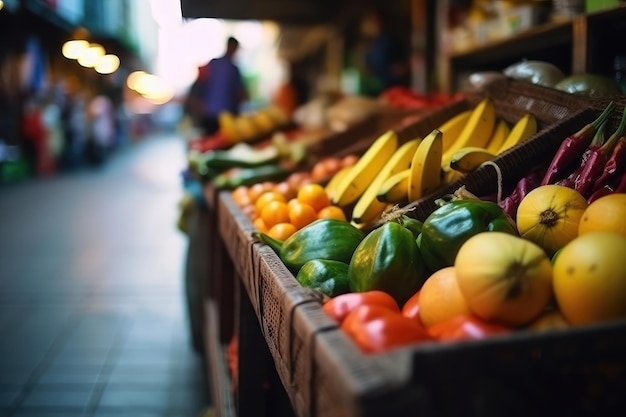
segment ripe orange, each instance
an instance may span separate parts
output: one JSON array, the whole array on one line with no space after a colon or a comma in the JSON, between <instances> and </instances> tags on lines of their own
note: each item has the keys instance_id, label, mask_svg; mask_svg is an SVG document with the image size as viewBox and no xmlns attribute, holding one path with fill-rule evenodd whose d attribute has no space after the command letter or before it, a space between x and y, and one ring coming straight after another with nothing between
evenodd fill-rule
<instances>
[{"instance_id":1,"label":"ripe orange","mask_svg":"<svg viewBox=\"0 0 626 417\"><path fill-rule=\"evenodd\" d=\"M288 206L289 221L298 229L300 229L316 220L317 220L317 214L315 210L308 204L300 203L297 199L293 199L287 204Z\"/></svg>"},{"instance_id":2,"label":"ripe orange","mask_svg":"<svg viewBox=\"0 0 626 417\"><path fill-rule=\"evenodd\" d=\"M231 194L232 197L234 202L239 206L237 207L243 207L249 204L250 204L250 198L248 194L248 187L246 186L239 186L234 189Z\"/></svg>"},{"instance_id":3,"label":"ripe orange","mask_svg":"<svg viewBox=\"0 0 626 417\"><path fill-rule=\"evenodd\" d=\"M255 206L258 212L261 212L265 206L269 203L273 201L280 201L284 202L286 201L285 197L281 194L277 192L272 190L273 191L266 191L261 194L257 199L255 203Z\"/></svg>"},{"instance_id":4,"label":"ripe orange","mask_svg":"<svg viewBox=\"0 0 626 417\"><path fill-rule=\"evenodd\" d=\"M622 193L613 193L600 198L592 202L583 213L582 217L580 220L578 231L579 235L599 231L611 231L622 235L626 237L626 194Z\"/></svg>"},{"instance_id":5,"label":"ripe orange","mask_svg":"<svg viewBox=\"0 0 626 417\"><path fill-rule=\"evenodd\" d=\"M317 212L323 208L330 205L330 199L327 194L325 189L322 185L315 183L311 183L302 186L298 191L297 196L297 200L302 203L310 205Z\"/></svg>"},{"instance_id":6,"label":"ripe orange","mask_svg":"<svg viewBox=\"0 0 626 417\"><path fill-rule=\"evenodd\" d=\"M287 181L283 181L278 183L275 185L274 190L285 197L285 200L289 200L296 197L296 190L293 189Z\"/></svg>"},{"instance_id":7,"label":"ripe orange","mask_svg":"<svg viewBox=\"0 0 626 417\"><path fill-rule=\"evenodd\" d=\"M289 210L286 202L275 200L266 204L260 212L260 216L263 220L264 224L269 228L277 224L282 223L286 223L290 221L289 216Z\"/></svg>"},{"instance_id":8,"label":"ripe orange","mask_svg":"<svg viewBox=\"0 0 626 417\"><path fill-rule=\"evenodd\" d=\"M261 217L257 217L253 222L254 225L257 230L263 233L267 233L268 231L268 229L263 220Z\"/></svg>"},{"instance_id":9,"label":"ripe orange","mask_svg":"<svg viewBox=\"0 0 626 417\"><path fill-rule=\"evenodd\" d=\"M420 291L419 300L419 313L421 320L426 327L445 321L456 316L470 314L471 312L463 295L458 285L455 266L451 266L439 270L433 273L424 283Z\"/></svg>"},{"instance_id":10,"label":"ripe orange","mask_svg":"<svg viewBox=\"0 0 626 417\"><path fill-rule=\"evenodd\" d=\"M270 191L272 187L269 183L257 183L249 187L248 191L248 195L250 202L250 203L255 204L256 201L260 195L267 191Z\"/></svg>"},{"instance_id":11,"label":"ripe orange","mask_svg":"<svg viewBox=\"0 0 626 417\"><path fill-rule=\"evenodd\" d=\"M267 233L269 236L281 241L285 240L298 230L296 228L292 223L278 223L271 227Z\"/></svg>"},{"instance_id":12,"label":"ripe orange","mask_svg":"<svg viewBox=\"0 0 626 417\"><path fill-rule=\"evenodd\" d=\"M339 207L334 205L330 205L323 208L316 214L319 219L326 218L335 219L340 220L347 221L344 211Z\"/></svg>"}]
</instances>

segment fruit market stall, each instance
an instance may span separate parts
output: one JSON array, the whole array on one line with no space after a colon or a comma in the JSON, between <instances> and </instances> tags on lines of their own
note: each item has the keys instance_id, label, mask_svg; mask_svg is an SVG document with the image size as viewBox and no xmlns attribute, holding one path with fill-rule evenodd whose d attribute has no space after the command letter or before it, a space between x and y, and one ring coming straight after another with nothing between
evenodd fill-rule
<instances>
[{"instance_id":1,"label":"fruit market stall","mask_svg":"<svg viewBox=\"0 0 626 417\"><path fill-rule=\"evenodd\" d=\"M236 350L238 340L232 340L234 329L242 323L234 312L243 304L239 296L239 283L245 275L239 270L241 263L236 261L226 252L224 239L219 230L224 226L219 209L219 195L223 192L233 193L239 202L250 201L250 197L239 192L245 189L256 198L264 191L292 193L302 185L313 182L319 183L327 181L342 168L346 168L353 164L357 153L362 151L381 133L395 125L411 122L416 116L425 112L427 103L424 98L417 106L405 100L403 106L383 101L366 110L336 110L342 107L330 107L327 111L337 115L335 121L341 120L341 126L325 129L305 127L296 122L277 117L272 129L243 137L221 131L212 137L200 138L191 142L188 153L189 166L187 174L194 194L199 203L186 205L178 225L189 234L189 246L186 270L187 299L195 348L209 357L209 370L216 401L232 414L235 406L229 370L225 365L229 352ZM256 211L255 204L237 207L237 212L250 214ZM306 222L312 212L302 211L299 215L299 222ZM427 105L438 105L445 99L442 94ZM249 248L241 247L242 260L249 254ZM274 367L268 350L267 355L268 363ZM447 101L457 100L458 96L448 96ZM270 210L268 215L276 215L275 210ZM355 101L340 102L342 106ZM232 131L238 131L237 127L229 126ZM241 406L248 406L253 403L248 401ZM253 324L250 329L259 333ZM254 355L262 348L257 346ZM282 385L277 379L275 386ZM328 216L334 212L329 208Z\"/></svg>"},{"instance_id":2,"label":"fruit market stall","mask_svg":"<svg viewBox=\"0 0 626 417\"><path fill-rule=\"evenodd\" d=\"M307 168L308 176L285 173L282 177L223 187L210 180L203 185L207 202L205 233L209 238L202 260L209 265L203 280L203 336L215 401L223 415L284 415L311 416L364 416L418 414L430 416L485 415L620 415L626 381L623 263L623 238L613 235L594 240L593 230L621 230L623 171L615 163L625 127L623 96L592 99L512 79L499 79L480 90L410 120L380 128L367 139L319 142L319 177L312 177L314 164ZM577 290L563 284L571 268L588 268L587 261L610 266L596 269L600 281L610 282L604 290L586 286L585 277L573 277L581 283ZM605 162L592 173L577 166L588 147L601 149ZM563 164L562 147L573 139L581 146L577 152L568 151L572 164ZM460 222L472 226L463 233L449 229ZM581 294L586 298L601 297L581 307ZM607 204L599 195L613 195L616 200ZM515 266L517 279L504 279ZM549 213L562 213L545 221Z\"/></svg>"}]
</instances>

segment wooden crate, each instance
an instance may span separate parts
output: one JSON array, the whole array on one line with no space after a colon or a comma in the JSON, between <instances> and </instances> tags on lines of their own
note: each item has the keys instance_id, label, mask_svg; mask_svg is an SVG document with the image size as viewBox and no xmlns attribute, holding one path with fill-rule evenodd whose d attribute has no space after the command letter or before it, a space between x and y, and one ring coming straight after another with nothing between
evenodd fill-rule
<instances>
[{"instance_id":1,"label":"wooden crate","mask_svg":"<svg viewBox=\"0 0 626 417\"><path fill-rule=\"evenodd\" d=\"M417 415L431 417L468 416L536 416L621 415L626 404L622 394L626 388L626 322L620 322L541 333L521 332L481 341L443 344L431 342L412 345L380 355L364 355L323 311L318 295L300 286L272 249L251 240L253 225L237 207L228 193L219 194L220 233L248 294L280 379L298 417L364 417L386 415ZM595 118L600 110L579 97L571 97L557 91L508 81L503 84L424 116L413 124L397 130L402 141L428 133L453 115L472 106L487 94L494 99L500 116L511 123L529 110L539 119L540 130L536 135L496 159L506 181L512 183L525 174L536 162L549 158L561 140ZM495 172L484 167L460 181L412 203L417 217L422 218L433 209L434 199L464 184L473 192L492 193L496 179Z\"/></svg>"}]
</instances>

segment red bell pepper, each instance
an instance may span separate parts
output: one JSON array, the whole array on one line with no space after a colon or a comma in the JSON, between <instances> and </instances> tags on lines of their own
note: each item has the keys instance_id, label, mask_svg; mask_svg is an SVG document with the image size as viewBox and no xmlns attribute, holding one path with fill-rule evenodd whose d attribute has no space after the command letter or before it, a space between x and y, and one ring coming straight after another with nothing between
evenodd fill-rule
<instances>
[{"instance_id":1,"label":"red bell pepper","mask_svg":"<svg viewBox=\"0 0 626 417\"><path fill-rule=\"evenodd\" d=\"M360 292L353 292L339 295L332 298L325 303L322 308L328 315L341 324L347 315L356 308L362 305L378 305L383 306L393 311L400 312L400 308L394 298L389 294L385 292L377 290Z\"/></svg>"},{"instance_id":2,"label":"red bell pepper","mask_svg":"<svg viewBox=\"0 0 626 417\"><path fill-rule=\"evenodd\" d=\"M426 341L432 339L424 328L408 317L403 316L400 312L381 305L361 305L348 314L342 323L341 327L352 340L366 353L379 353L418 342Z\"/></svg>"},{"instance_id":3,"label":"red bell pepper","mask_svg":"<svg viewBox=\"0 0 626 417\"><path fill-rule=\"evenodd\" d=\"M580 159L584 152L589 146L595 134L602 123L608 118L615 107L615 103L611 101L597 119L586 125L577 132L569 136L562 141L544 175L541 185L552 184L565 177L570 173Z\"/></svg>"},{"instance_id":4,"label":"red bell pepper","mask_svg":"<svg viewBox=\"0 0 626 417\"><path fill-rule=\"evenodd\" d=\"M511 328L498 324L487 322L473 315L460 315L434 325L428 329L429 334L435 339L441 341L453 341L476 340L484 339L492 336L506 333L511 331Z\"/></svg>"}]
</instances>

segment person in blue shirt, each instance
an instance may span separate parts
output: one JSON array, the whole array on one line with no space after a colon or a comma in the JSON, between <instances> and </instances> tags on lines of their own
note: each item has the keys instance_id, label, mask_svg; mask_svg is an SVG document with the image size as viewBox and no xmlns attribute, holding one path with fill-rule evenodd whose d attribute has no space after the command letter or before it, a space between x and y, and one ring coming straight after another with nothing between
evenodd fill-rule
<instances>
[{"instance_id":1,"label":"person in blue shirt","mask_svg":"<svg viewBox=\"0 0 626 417\"><path fill-rule=\"evenodd\" d=\"M233 37L228 37L226 51L221 57L212 59L206 66L200 69L200 76L191 91L197 96L191 99L196 101L195 108L200 111L199 124L206 135L213 135L219 128L218 120L220 112L227 111L235 115L239 114L240 106L248 97L241 73L234 61L234 56L239 47L239 42Z\"/></svg>"}]
</instances>

